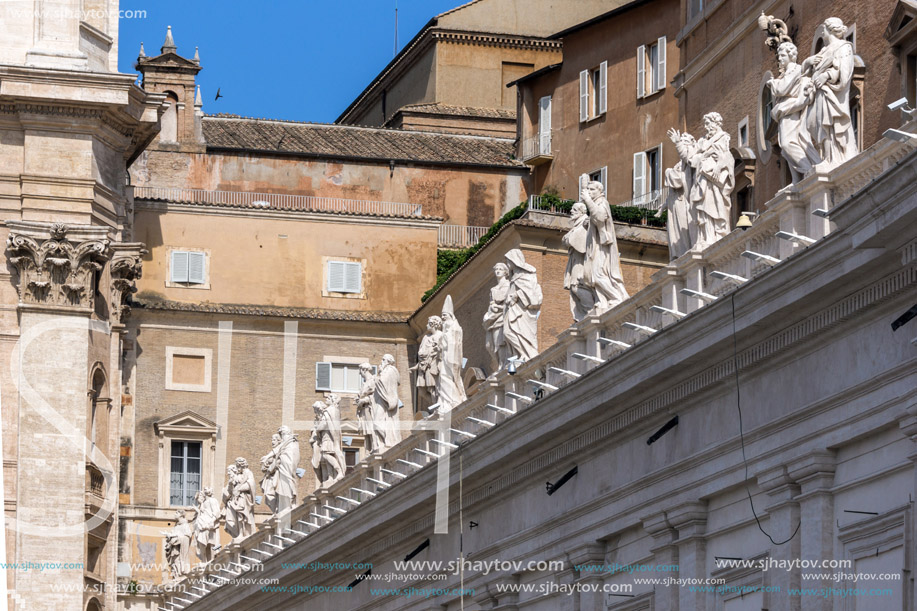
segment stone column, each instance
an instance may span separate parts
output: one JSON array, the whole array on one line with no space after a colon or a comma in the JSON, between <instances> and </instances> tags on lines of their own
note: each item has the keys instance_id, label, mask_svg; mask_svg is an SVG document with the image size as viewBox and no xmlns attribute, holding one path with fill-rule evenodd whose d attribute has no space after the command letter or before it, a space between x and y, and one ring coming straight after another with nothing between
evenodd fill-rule
<instances>
[{"instance_id":1,"label":"stone column","mask_svg":"<svg viewBox=\"0 0 917 611\"><path fill-rule=\"evenodd\" d=\"M676 542L678 550L679 577L702 579L707 578L706 563L706 540L705 535L707 515L707 503L697 501L680 505L667 512L669 522L678 530L678 538ZM680 611L701 611L705 609L705 599L707 594L701 591L692 592L688 587L678 587Z\"/></svg>"},{"instance_id":2,"label":"stone column","mask_svg":"<svg viewBox=\"0 0 917 611\"><path fill-rule=\"evenodd\" d=\"M573 574L573 581L577 584L597 584L597 591L580 591L575 596L578 600L577 609L582 610L605 609L605 595L601 590L601 585L604 581L604 571L590 571L584 572L576 570L574 566L591 565L603 565L605 561L605 543L590 543L575 548L567 553L566 563L568 568Z\"/></svg>"},{"instance_id":3,"label":"stone column","mask_svg":"<svg viewBox=\"0 0 917 611\"><path fill-rule=\"evenodd\" d=\"M643 527L653 538L653 544L650 550L654 555L653 560L654 564L679 565L679 550L676 544L677 531L669 521L665 512L661 512L642 519ZM654 608L659 609L664 609L668 611L679 611L679 594L677 586L657 586L654 593Z\"/></svg>"},{"instance_id":4,"label":"stone column","mask_svg":"<svg viewBox=\"0 0 917 611\"><path fill-rule=\"evenodd\" d=\"M786 466L779 465L757 474L758 485L768 496L768 503L763 509L755 505L760 519L766 512L768 520L762 525L776 542L783 542L790 538L796 529L800 519L799 503L794 500L799 492L799 488L788 475ZM765 586L779 586L781 594L769 596L769 611L796 611L800 609L800 597L791 597L786 594L790 588L800 588L799 572L788 572L782 569L770 568L765 577ZM782 545L771 545L769 553L770 559L789 562L800 557L800 539L798 535Z\"/></svg>"},{"instance_id":5,"label":"stone column","mask_svg":"<svg viewBox=\"0 0 917 611\"><path fill-rule=\"evenodd\" d=\"M819 562L834 558L834 532L835 526L833 496L830 490L834 482L835 458L833 451L816 450L788 464L788 475L801 487L801 494L794 499L799 503L802 522L800 529L800 537L801 559ZM832 600L822 597L809 597L815 600L806 600L806 608L815 611L830 611L833 607ZM825 588L835 586L829 579L802 582L803 588ZM801 569L796 569L801 582ZM812 572L822 572L819 568Z\"/></svg>"}]
</instances>

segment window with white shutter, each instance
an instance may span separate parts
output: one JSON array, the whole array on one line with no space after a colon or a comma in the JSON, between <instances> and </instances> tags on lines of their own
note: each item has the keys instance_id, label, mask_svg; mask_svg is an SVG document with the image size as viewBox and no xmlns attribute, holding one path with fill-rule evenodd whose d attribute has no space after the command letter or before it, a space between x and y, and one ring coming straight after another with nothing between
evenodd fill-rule
<instances>
[{"instance_id":1,"label":"window with white shutter","mask_svg":"<svg viewBox=\"0 0 917 611\"><path fill-rule=\"evenodd\" d=\"M603 186L603 194L607 195L608 191L607 176L607 166L603 166L600 171L600 181Z\"/></svg>"},{"instance_id":2,"label":"window with white shutter","mask_svg":"<svg viewBox=\"0 0 917 611\"><path fill-rule=\"evenodd\" d=\"M202 252L173 250L170 256L170 265L169 278L170 282L190 286L207 284L206 253Z\"/></svg>"},{"instance_id":3,"label":"window with white shutter","mask_svg":"<svg viewBox=\"0 0 917 611\"><path fill-rule=\"evenodd\" d=\"M586 122L589 118L589 70L584 70L580 72L579 84L580 104L579 108L580 114L580 122Z\"/></svg>"},{"instance_id":4,"label":"window with white shutter","mask_svg":"<svg viewBox=\"0 0 917 611\"><path fill-rule=\"evenodd\" d=\"M637 52L637 98L639 99L645 97L646 92L645 88L646 82L646 67L645 63L646 59L646 49L644 45L639 45Z\"/></svg>"},{"instance_id":5,"label":"window with white shutter","mask_svg":"<svg viewBox=\"0 0 917 611\"><path fill-rule=\"evenodd\" d=\"M327 289L329 292L342 293L360 293L362 290L362 265L358 262L334 261L328 261L327 274Z\"/></svg>"},{"instance_id":6,"label":"window with white shutter","mask_svg":"<svg viewBox=\"0 0 917 611\"><path fill-rule=\"evenodd\" d=\"M326 362L316 362L316 391L331 391L332 363Z\"/></svg>"},{"instance_id":7,"label":"window with white shutter","mask_svg":"<svg viewBox=\"0 0 917 611\"><path fill-rule=\"evenodd\" d=\"M543 155L547 155L551 154L551 104L552 100L551 96L545 96L539 99L539 153Z\"/></svg>"},{"instance_id":8,"label":"window with white shutter","mask_svg":"<svg viewBox=\"0 0 917 611\"><path fill-rule=\"evenodd\" d=\"M600 63L599 72L598 103L599 108L598 109L599 114L604 114L607 110L607 71L608 73L607 60Z\"/></svg>"},{"instance_id":9,"label":"window with white shutter","mask_svg":"<svg viewBox=\"0 0 917 611\"><path fill-rule=\"evenodd\" d=\"M639 152L634 154L633 169L633 198L635 199L646 193L647 187L647 158L645 152Z\"/></svg>"},{"instance_id":10,"label":"window with white shutter","mask_svg":"<svg viewBox=\"0 0 917 611\"><path fill-rule=\"evenodd\" d=\"M657 51L656 56L657 64L654 68L655 81L655 91L665 90L666 84L666 37L664 36L657 39Z\"/></svg>"}]
</instances>

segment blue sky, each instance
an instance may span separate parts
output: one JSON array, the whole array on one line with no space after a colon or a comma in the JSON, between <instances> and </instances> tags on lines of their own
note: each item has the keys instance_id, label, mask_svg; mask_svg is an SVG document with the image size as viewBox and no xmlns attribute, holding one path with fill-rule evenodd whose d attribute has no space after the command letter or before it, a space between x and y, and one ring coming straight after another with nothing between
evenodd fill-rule
<instances>
[{"instance_id":1,"label":"blue sky","mask_svg":"<svg viewBox=\"0 0 917 611\"><path fill-rule=\"evenodd\" d=\"M119 44L119 71L133 74L141 40L148 55L159 55L167 25L171 25L179 54L191 58L197 45L203 69L198 76L206 113L228 112L248 116L331 123L393 57L395 0L262 0L258 2L235 0L121 0L121 11L146 10L146 18L120 19ZM468 0L397 0L399 48L405 44L435 15L465 3ZM218 87L224 97L213 101Z\"/></svg>"}]
</instances>

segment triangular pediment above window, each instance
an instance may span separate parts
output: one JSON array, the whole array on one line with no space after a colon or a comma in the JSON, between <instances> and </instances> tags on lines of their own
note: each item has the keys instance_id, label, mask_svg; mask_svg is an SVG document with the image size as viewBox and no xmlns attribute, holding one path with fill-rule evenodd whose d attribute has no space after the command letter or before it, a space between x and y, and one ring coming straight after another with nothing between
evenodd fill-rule
<instances>
[{"instance_id":1,"label":"triangular pediment above window","mask_svg":"<svg viewBox=\"0 0 917 611\"><path fill-rule=\"evenodd\" d=\"M176 53L171 52L167 52L154 57L149 57L138 60L141 65L148 66L161 66L181 68L192 68L196 70L200 69L199 63L193 61L182 57Z\"/></svg>"},{"instance_id":2,"label":"triangular pediment above window","mask_svg":"<svg viewBox=\"0 0 917 611\"><path fill-rule=\"evenodd\" d=\"M893 46L899 45L906 39L913 36L917 30L917 0L898 0L897 4L894 10L885 33L885 36Z\"/></svg>"},{"instance_id":3,"label":"triangular pediment above window","mask_svg":"<svg viewBox=\"0 0 917 611\"><path fill-rule=\"evenodd\" d=\"M212 421L190 410L183 412L156 422L154 425L157 434L166 433L170 434L177 433L191 433L199 435L216 435L218 431L218 426Z\"/></svg>"}]
</instances>

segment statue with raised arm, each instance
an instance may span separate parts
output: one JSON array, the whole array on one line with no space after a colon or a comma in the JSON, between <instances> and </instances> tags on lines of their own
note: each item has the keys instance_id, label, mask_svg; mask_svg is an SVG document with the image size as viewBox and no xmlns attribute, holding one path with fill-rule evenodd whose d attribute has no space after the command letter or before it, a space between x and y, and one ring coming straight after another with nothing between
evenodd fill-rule
<instances>
[{"instance_id":1,"label":"statue with raised arm","mask_svg":"<svg viewBox=\"0 0 917 611\"><path fill-rule=\"evenodd\" d=\"M379 453L375 450L374 411L373 399L375 391L375 378L372 365L368 363L363 363L358 367L361 378L361 385L356 402L356 411L360 435L364 438L364 447L368 453Z\"/></svg>"},{"instance_id":2,"label":"statue with raised arm","mask_svg":"<svg viewBox=\"0 0 917 611\"><path fill-rule=\"evenodd\" d=\"M194 522L194 539L196 555L202 563L208 563L212 561L214 553L220 549L219 531L220 509L219 501L213 497L212 488L206 487L195 494L196 514Z\"/></svg>"},{"instance_id":3,"label":"statue with raised arm","mask_svg":"<svg viewBox=\"0 0 917 611\"><path fill-rule=\"evenodd\" d=\"M769 80L767 84L773 95L774 103L770 114L777 123L778 143L790 169L794 184L812 172L821 159L813 144L806 123L807 112L814 99L814 91L811 79L803 74L803 68L797 62L797 47L791 42L781 42L776 50L779 69L778 77Z\"/></svg>"},{"instance_id":4,"label":"statue with raised arm","mask_svg":"<svg viewBox=\"0 0 917 611\"><path fill-rule=\"evenodd\" d=\"M510 278L505 310L504 335L509 351L509 358L524 361L532 360L538 353L538 335L537 322L543 300L542 290L537 277L536 269L525 261L524 255L520 249L512 249L506 253L505 258L510 271Z\"/></svg>"},{"instance_id":5,"label":"statue with raised arm","mask_svg":"<svg viewBox=\"0 0 917 611\"><path fill-rule=\"evenodd\" d=\"M161 531L165 537L164 548L165 556L170 569L172 579L179 579L191 572L190 550L193 531L188 521L184 510L180 509L176 511L176 524L170 531Z\"/></svg>"},{"instance_id":6,"label":"statue with raised arm","mask_svg":"<svg viewBox=\"0 0 917 611\"><path fill-rule=\"evenodd\" d=\"M508 268L506 264L499 262L492 268L498 283L490 289L490 301L483 318L483 324L485 331L485 346L492 359L495 373L505 366L507 351L504 334L504 314L506 297L509 289Z\"/></svg>"},{"instance_id":7,"label":"statue with raised arm","mask_svg":"<svg viewBox=\"0 0 917 611\"><path fill-rule=\"evenodd\" d=\"M592 288L585 283L585 260L589 228L589 221L588 210L583 202L578 202L572 205L570 221L570 228L562 239L568 250L568 261L564 277L564 288L570 292L570 307L575 321L580 321L591 311L595 304Z\"/></svg>"},{"instance_id":8,"label":"statue with raised arm","mask_svg":"<svg viewBox=\"0 0 917 611\"><path fill-rule=\"evenodd\" d=\"M604 194L604 187L600 181L589 181L587 174L581 177L582 189L580 195L589 215L589 225L584 262L584 285L591 287L595 304L593 309L595 314L600 314L610 309L628 298L622 275L614 225L609 204Z\"/></svg>"},{"instance_id":9,"label":"statue with raised arm","mask_svg":"<svg viewBox=\"0 0 917 611\"><path fill-rule=\"evenodd\" d=\"M274 450L277 456L276 505L275 514L280 514L290 509L296 504L298 475L297 470L300 460L300 448L298 437L287 425L279 427L277 433L281 438L281 442Z\"/></svg>"},{"instance_id":10,"label":"statue with raised arm","mask_svg":"<svg viewBox=\"0 0 917 611\"><path fill-rule=\"evenodd\" d=\"M233 539L233 543L237 543L254 533L255 529L254 510L254 497L255 483L254 476L245 458L239 457L235 462L227 468L227 484L223 491L224 513L225 518L224 529Z\"/></svg>"},{"instance_id":11,"label":"statue with raised arm","mask_svg":"<svg viewBox=\"0 0 917 611\"><path fill-rule=\"evenodd\" d=\"M309 441L312 448L312 457L311 464L315 473L317 489L326 488L343 478L345 474L346 464L341 445L341 432L340 415L335 408L321 401L317 401L313 405L315 416L313 431Z\"/></svg>"},{"instance_id":12,"label":"statue with raised arm","mask_svg":"<svg viewBox=\"0 0 917 611\"><path fill-rule=\"evenodd\" d=\"M442 332L440 336L440 344L441 364L437 390L438 402L440 403L439 414L445 413L461 403L467 398L462 377L463 359L463 331L455 316L451 295L447 295L443 306L442 317Z\"/></svg>"},{"instance_id":13,"label":"statue with raised arm","mask_svg":"<svg viewBox=\"0 0 917 611\"><path fill-rule=\"evenodd\" d=\"M697 250L703 250L729 233L731 204L730 195L735 185L734 170L735 162L729 147L730 135L722 129L723 118L717 112L711 112L704 115L703 119L706 132L705 136L696 141L683 139L681 133L671 128L668 133L682 161L692 168L692 179L688 197L688 202L697 224L697 238L693 248Z\"/></svg>"},{"instance_id":14,"label":"statue with raised arm","mask_svg":"<svg viewBox=\"0 0 917 611\"><path fill-rule=\"evenodd\" d=\"M839 18L831 17L823 23L825 44L817 54L802 61L802 72L811 79L814 99L807 115L807 127L821 160L817 167L818 171L829 171L855 156L858 152L850 108L850 91L854 68L854 54L852 44L845 39L847 28Z\"/></svg>"},{"instance_id":15,"label":"statue with raised arm","mask_svg":"<svg viewBox=\"0 0 917 611\"><path fill-rule=\"evenodd\" d=\"M670 256L670 260L676 259L690 250L696 240L696 224L688 199L691 183L691 167L683 161L679 161L675 166L665 171L664 183L668 190L665 206L655 215L660 217L663 211L667 211L667 232ZM679 136L685 148L694 145L694 139L690 134L684 133Z\"/></svg>"}]
</instances>

